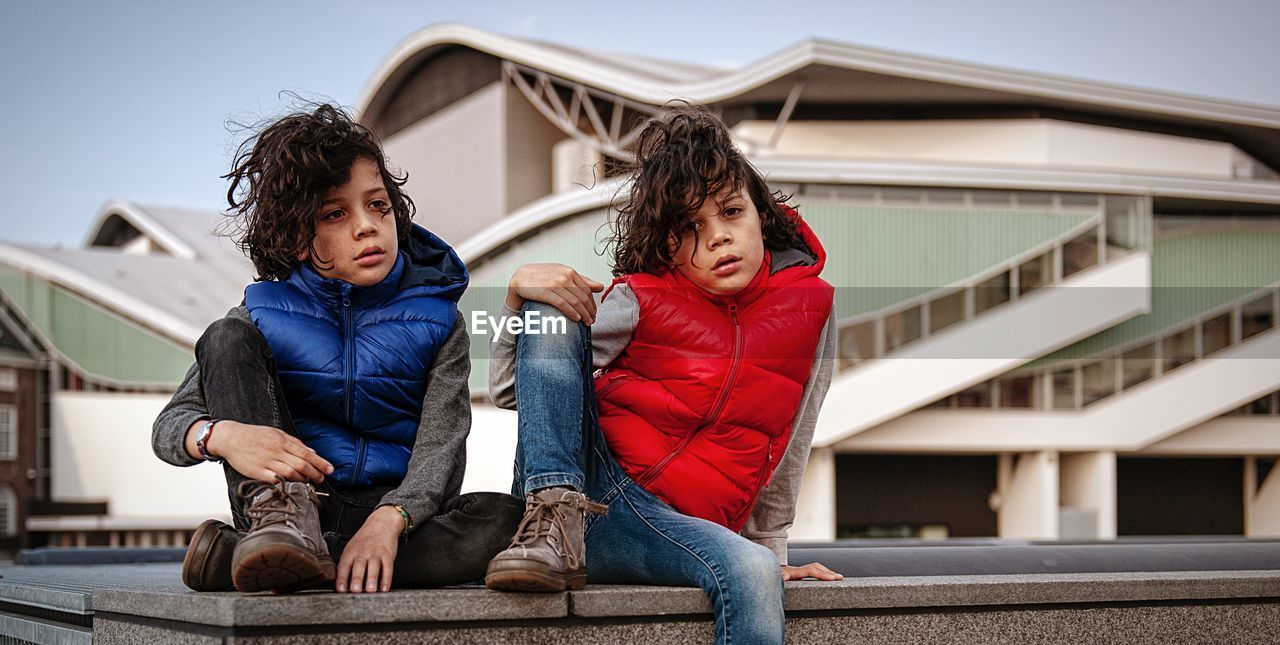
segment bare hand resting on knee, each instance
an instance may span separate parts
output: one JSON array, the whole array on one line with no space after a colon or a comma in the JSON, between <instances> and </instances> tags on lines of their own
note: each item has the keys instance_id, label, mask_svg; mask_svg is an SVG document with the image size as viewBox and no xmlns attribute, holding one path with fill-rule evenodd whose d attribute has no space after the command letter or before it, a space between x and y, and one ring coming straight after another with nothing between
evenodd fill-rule
<instances>
[{"instance_id":1,"label":"bare hand resting on knee","mask_svg":"<svg viewBox=\"0 0 1280 645\"><path fill-rule=\"evenodd\" d=\"M300 440L276 428L265 426L245 424L230 420L220 420L205 447L211 455L225 460L238 472L248 478L264 481L278 480L322 482L325 475L333 473L333 466ZM195 445L195 436L205 421L198 421L189 428L186 437L187 453L198 457L199 453Z\"/></svg>"},{"instance_id":2,"label":"bare hand resting on knee","mask_svg":"<svg viewBox=\"0 0 1280 645\"><path fill-rule=\"evenodd\" d=\"M518 268L509 282L505 305L518 312L525 301L541 302L554 306L572 320L583 322L588 325L594 324L596 305L592 293L603 291L604 285L580 274L572 268L562 264L545 263L541 264L527 264Z\"/></svg>"},{"instance_id":3,"label":"bare hand resting on knee","mask_svg":"<svg viewBox=\"0 0 1280 645\"><path fill-rule=\"evenodd\" d=\"M844 579L842 575L832 571L823 565L815 562L807 565L797 566L782 565L781 570L782 577L784 581L800 580L806 578L813 578L824 581L835 581Z\"/></svg>"}]
</instances>

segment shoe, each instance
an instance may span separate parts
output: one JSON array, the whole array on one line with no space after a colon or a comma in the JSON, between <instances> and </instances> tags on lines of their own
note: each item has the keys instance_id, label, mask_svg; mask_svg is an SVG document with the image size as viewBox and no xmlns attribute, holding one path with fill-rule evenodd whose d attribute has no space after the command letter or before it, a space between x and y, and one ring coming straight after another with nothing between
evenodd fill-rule
<instances>
[{"instance_id":1,"label":"shoe","mask_svg":"<svg viewBox=\"0 0 1280 645\"><path fill-rule=\"evenodd\" d=\"M233 552L241 537L232 526L217 520L210 519L204 522L195 530L183 561L181 576L183 584L194 591L230 591L234 589L231 574Z\"/></svg>"},{"instance_id":2,"label":"shoe","mask_svg":"<svg viewBox=\"0 0 1280 645\"><path fill-rule=\"evenodd\" d=\"M586 513L605 514L607 507L589 500L582 494L566 487L552 487L529 494L526 498L525 513L511 545L490 561L485 578L485 585L491 589L509 591L555 592L584 589L586 585L584 518Z\"/></svg>"},{"instance_id":3,"label":"shoe","mask_svg":"<svg viewBox=\"0 0 1280 645\"><path fill-rule=\"evenodd\" d=\"M333 587L336 576L336 568L321 533L317 495L311 485L301 482L268 482L250 481L241 484L238 493L249 502L246 511L251 525L234 550L231 567L231 576L236 590L243 592L269 591L283 593L312 588Z\"/></svg>"}]
</instances>

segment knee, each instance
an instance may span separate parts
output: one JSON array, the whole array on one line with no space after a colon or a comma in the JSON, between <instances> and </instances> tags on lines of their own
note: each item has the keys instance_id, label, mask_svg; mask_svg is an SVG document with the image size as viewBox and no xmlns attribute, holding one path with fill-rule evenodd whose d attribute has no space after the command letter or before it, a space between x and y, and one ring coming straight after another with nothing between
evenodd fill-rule
<instances>
[{"instance_id":1,"label":"knee","mask_svg":"<svg viewBox=\"0 0 1280 645\"><path fill-rule=\"evenodd\" d=\"M267 349L265 338L253 323L235 318L222 318L211 323L197 342L195 349L197 358L215 353L232 353L244 351L261 353Z\"/></svg>"},{"instance_id":2,"label":"knee","mask_svg":"<svg viewBox=\"0 0 1280 645\"><path fill-rule=\"evenodd\" d=\"M782 588L780 562L770 549L752 542L748 542L730 561L730 576L740 583L744 584L745 588L763 590L773 587Z\"/></svg>"},{"instance_id":3,"label":"knee","mask_svg":"<svg viewBox=\"0 0 1280 645\"><path fill-rule=\"evenodd\" d=\"M517 351L520 356L530 358L558 358L577 357L581 355L584 347L589 341L589 327L582 323L571 320L555 307L549 304L533 301L526 301L521 308L521 315L525 321L524 332L517 335Z\"/></svg>"}]
</instances>

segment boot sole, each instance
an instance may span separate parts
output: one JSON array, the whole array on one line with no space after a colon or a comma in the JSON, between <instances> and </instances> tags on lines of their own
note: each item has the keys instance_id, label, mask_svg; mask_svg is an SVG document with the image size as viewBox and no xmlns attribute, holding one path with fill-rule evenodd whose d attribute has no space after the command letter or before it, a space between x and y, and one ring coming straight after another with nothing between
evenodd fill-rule
<instances>
[{"instance_id":1,"label":"boot sole","mask_svg":"<svg viewBox=\"0 0 1280 645\"><path fill-rule=\"evenodd\" d=\"M270 591L276 593L287 593L300 590L334 586L336 576L336 567L330 556L317 557L288 544L266 544L242 556L233 563L232 577L235 588L241 592Z\"/></svg>"},{"instance_id":2,"label":"boot sole","mask_svg":"<svg viewBox=\"0 0 1280 645\"><path fill-rule=\"evenodd\" d=\"M484 580L486 587L492 590L549 593L584 589L587 584L587 573L582 569L568 573L556 573L540 561L515 561L491 562Z\"/></svg>"},{"instance_id":3,"label":"boot sole","mask_svg":"<svg viewBox=\"0 0 1280 645\"><path fill-rule=\"evenodd\" d=\"M229 565L224 580L209 580L212 575L208 568L213 564L208 560L215 552L214 545L221 537L221 528L227 526L222 522L213 519L204 521L195 531L184 558L181 573L181 579L184 585L195 591L231 591L233 587L230 577Z\"/></svg>"}]
</instances>

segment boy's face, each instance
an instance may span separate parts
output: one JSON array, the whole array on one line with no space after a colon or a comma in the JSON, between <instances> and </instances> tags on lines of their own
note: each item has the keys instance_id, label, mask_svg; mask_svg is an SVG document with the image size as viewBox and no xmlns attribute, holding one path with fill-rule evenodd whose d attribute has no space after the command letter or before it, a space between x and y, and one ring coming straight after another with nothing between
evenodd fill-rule
<instances>
[{"instance_id":1,"label":"boy's face","mask_svg":"<svg viewBox=\"0 0 1280 645\"><path fill-rule=\"evenodd\" d=\"M357 286L369 286L379 283L388 275L394 264L398 250L398 240L396 220L387 191L375 162L367 158L360 158L353 162L348 181L328 191L315 222L314 259L305 250L299 260L312 260L312 265L323 277L342 280Z\"/></svg>"},{"instance_id":2,"label":"boy's face","mask_svg":"<svg viewBox=\"0 0 1280 645\"><path fill-rule=\"evenodd\" d=\"M759 270L764 258L764 250L761 218L745 187L733 192L724 192L707 198L699 209L690 215L689 224L679 239L680 245L673 257L675 268L679 273L706 291L719 295L734 295L747 286Z\"/></svg>"}]
</instances>

